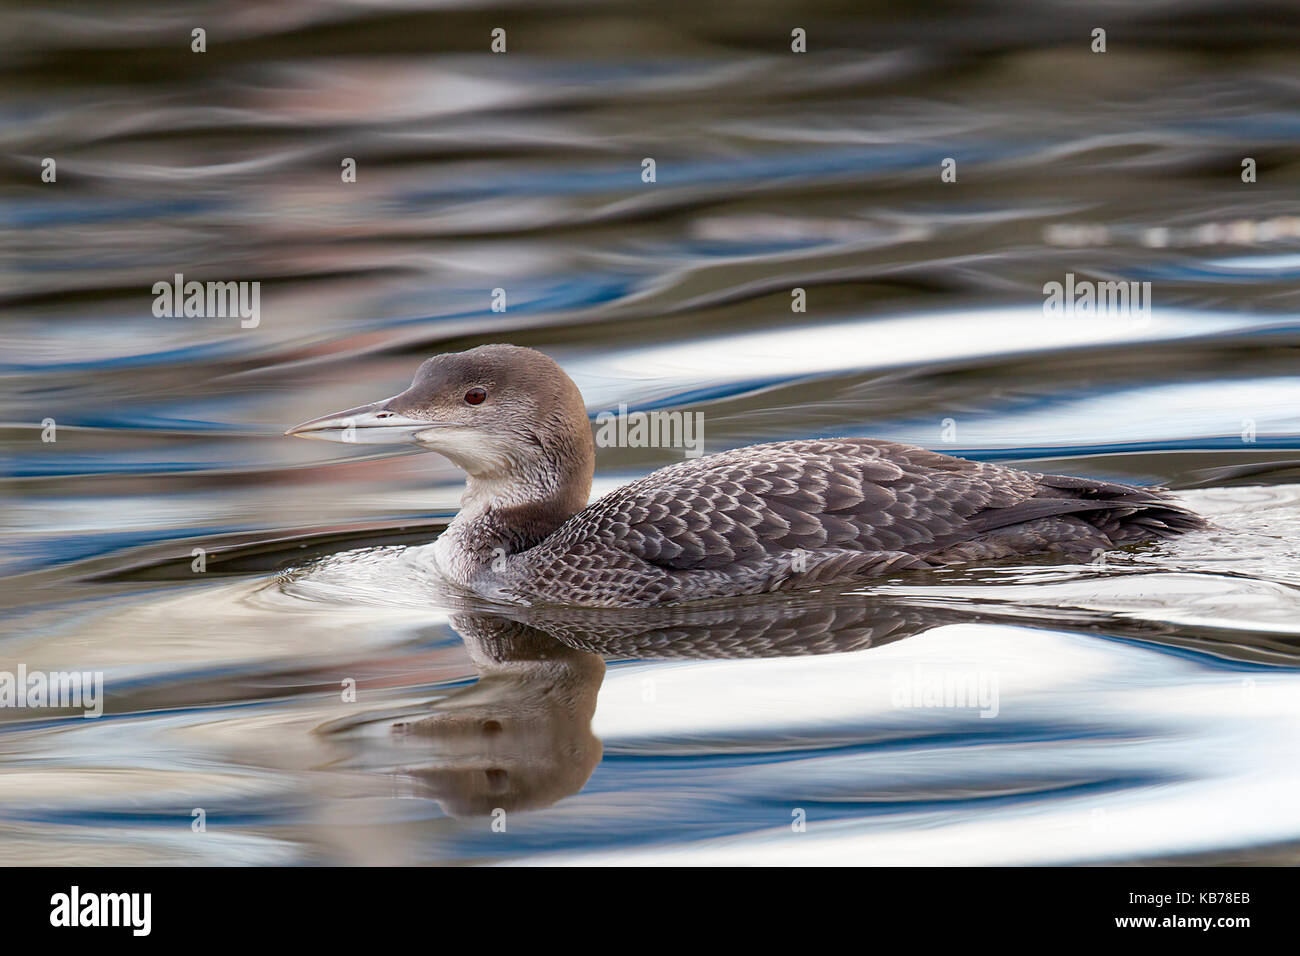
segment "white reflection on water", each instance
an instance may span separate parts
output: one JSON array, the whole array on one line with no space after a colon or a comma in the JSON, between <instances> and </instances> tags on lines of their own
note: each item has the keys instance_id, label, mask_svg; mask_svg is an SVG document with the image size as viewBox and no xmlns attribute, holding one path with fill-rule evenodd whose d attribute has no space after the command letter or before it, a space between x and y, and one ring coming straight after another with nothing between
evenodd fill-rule
<instances>
[{"instance_id":1,"label":"white reflection on water","mask_svg":"<svg viewBox=\"0 0 1300 956\"><path fill-rule=\"evenodd\" d=\"M760 331L735 331L715 340L686 340L658 346L639 345L625 350L610 350L589 358L577 356L568 364L579 378L589 405L603 407L629 398L628 380L642 383L636 398L658 397L694 382L726 383L908 366L934 367L953 362L1120 345L1142 345L1273 328L1283 330L1296 326L1296 316L1256 316L1155 308L1148 320L1091 317L1077 320L1045 317L1040 307L1013 308L919 314Z\"/></svg>"},{"instance_id":2,"label":"white reflection on water","mask_svg":"<svg viewBox=\"0 0 1300 956\"><path fill-rule=\"evenodd\" d=\"M1291 672L1217 671L1154 647L1104 642L1065 633L981 625L956 625L866 653L797 659L624 668L607 677L595 722L608 754L714 754L781 742L799 758L782 764L757 761L693 780L688 772L678 787L708 787L722 803L755 800L770 808L770 823L734 836L663 846L549 855L531 860L538 863L955 865L1096 862L1294 839L1300 834L1300 716L1294 708L1300 677ZM1000 680L999 737L967 739L981 721L975 711L898 710L890 706L892 674L917 669L994 672ZM658 696L652 708L641 700L644 675L653 672ZM807 833L791 830L790 809L807 808ZM836 752L855 743L857 753Z\"/></svg>"}]
</instances>

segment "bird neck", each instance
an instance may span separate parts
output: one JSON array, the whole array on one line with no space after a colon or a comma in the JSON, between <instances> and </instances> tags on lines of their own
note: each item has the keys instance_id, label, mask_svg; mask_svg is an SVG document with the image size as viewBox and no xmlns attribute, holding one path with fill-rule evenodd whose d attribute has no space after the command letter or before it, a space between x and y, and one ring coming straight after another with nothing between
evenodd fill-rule
<instances>
[{"instance_id":1,"label":"bird neck","mask_svg":"<svg viewBox=\"0 0 1300 956\"><path fill-rule=\"evenodd\" d=\"M499 571L503 559L538 545L587 505L594 471L594 449L589 428L584 418L582 430L566 441L540 444L499 472L470 474L459 512L439 539L440 563L446 573L463 583L488 566Z\"/></svg>"}]
</instances>

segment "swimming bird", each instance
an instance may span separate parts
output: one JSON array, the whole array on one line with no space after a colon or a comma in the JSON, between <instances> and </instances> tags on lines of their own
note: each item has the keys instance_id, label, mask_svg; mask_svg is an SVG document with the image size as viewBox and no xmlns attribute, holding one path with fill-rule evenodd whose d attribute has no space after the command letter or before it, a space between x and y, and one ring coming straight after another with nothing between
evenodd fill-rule
<instances>
[{"instance_id":1,"label":"swimming bird","mask_svg":"<svg viewBox=\"0 0 1300 956\"><path fill-rule=\"evenodd\" d=\"M410 387L397 396L302 423L285 433L299 437L370 443L414 443L442 454L468 474L461 509L432 547L435 565L455 585L491 600L528 605L645 607L846 582L908 570L1042 553L1086 554L1205 527L1204 521L1163 491L1086 478L1037 474L897 443L857 438L804 439L755 445L670 464L587 504L596 462L591 424L579 389L554 360L530 348L498 344L433 356L420 365Z\"/></svg>"}]
</instances>

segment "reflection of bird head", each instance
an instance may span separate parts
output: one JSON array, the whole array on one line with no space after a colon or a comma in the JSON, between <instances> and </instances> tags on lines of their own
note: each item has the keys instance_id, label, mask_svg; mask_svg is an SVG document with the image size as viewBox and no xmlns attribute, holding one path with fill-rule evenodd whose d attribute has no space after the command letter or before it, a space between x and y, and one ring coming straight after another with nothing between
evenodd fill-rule
<instances>
[{"instance_id":1,"label":"reflection of bird head","mask_svg":"<svg viewBox=\"0 0 1300 956\"><path fill-rule=\"evenodd\" d=\"M757 658L845 652L885 644L940 624L969 617L860 594L821 593L747 598L744 602L640 609L517 608L491 613L461 613L452 618L481 674L480 681L439 701L431 715L404 725L407 744L426 747L431 758L402 771L416 783L417 794L435 799L453 816L478 816L546 806L582 788L602 756L602 749L590 726L607 656L642 658Z\"/></svg>"},{"instance_id":2,"label":"reflection of bird head","mask_svg":"<svg viewBox=\"0 0 1300 956\"><path fill-rule=\"evenodd\" d=\"M565 646L544 633L505 618L476 614L460 614L453 619L482 674L476 684L447 696L435 706L433 714L403 725L407 745L423 750L421 764L402 768L415 785L417 794L437 800L446 812L457 817L489 815L496 809L508 811L547 806L582 788L602 756L602 746L590 729L605 663L598 655Z\"/></svg>"}]
</instances>

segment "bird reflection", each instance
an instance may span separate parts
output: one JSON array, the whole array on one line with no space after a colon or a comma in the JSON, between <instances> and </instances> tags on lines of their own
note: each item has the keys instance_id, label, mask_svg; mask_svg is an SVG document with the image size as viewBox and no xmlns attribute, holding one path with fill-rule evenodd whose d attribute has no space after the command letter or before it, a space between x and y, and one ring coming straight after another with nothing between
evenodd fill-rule
<instances>
[{"instance_id":1,"label":"bird reflection","mask_svg":"<svg viewBox=\"0 0 1300 956\"><path fill-rule=\"evenodd\" d=\"M510 619L487 614L461 614L452 619L481 675L476 683L437 702L431 715L394 726L399 734L429 738L436 759L425 765L403 769L414 783L416 794L436 799L447 813L457 817L487 815L500 808L508 812L546 806L582 788L602 756L602 746L590 728L605 667L601 655L560 643L545 632Z\"/></svg>"},{"instance_id":2,"label":"bird reflection","mask_svg":"<svg viewBox=\"0 0 1300 956\"><path fill-rule=\"evenodd\" d=\"M464 817L545 807L583 788L602 756L602 746L590 727L607 659L760 658L838 653L876 647L960 618L940 610L887 603L858 596L853 602L821 602L814 596L757 603L622 610L521 608L458 613L452 619L481 675L478 682L435 703L431 714L395 726L409 744L430 749L433 759L401 770L413 782L416 795L435 799L451 816Z\"/></svg>"}]
</instances>

